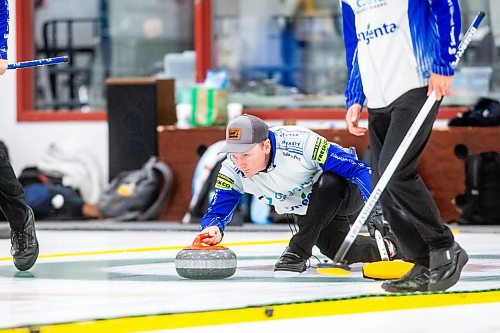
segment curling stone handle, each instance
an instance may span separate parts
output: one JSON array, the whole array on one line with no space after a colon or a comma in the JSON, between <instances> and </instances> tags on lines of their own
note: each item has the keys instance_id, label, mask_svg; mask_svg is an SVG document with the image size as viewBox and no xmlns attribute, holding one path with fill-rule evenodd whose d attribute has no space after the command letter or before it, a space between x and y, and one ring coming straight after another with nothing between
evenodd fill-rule
<instances>
[{"instance_id":1,"label":"curling stone handle","mask_svg":"<svg viewBox=\"0 0 500 333\"><path fill-rule=\"evenodd\" d=\"M202 240L211 237L208 233L199 233L195 238L192 244L193 247L197 247L202 245Z\"/></svg>"}]
</instances>

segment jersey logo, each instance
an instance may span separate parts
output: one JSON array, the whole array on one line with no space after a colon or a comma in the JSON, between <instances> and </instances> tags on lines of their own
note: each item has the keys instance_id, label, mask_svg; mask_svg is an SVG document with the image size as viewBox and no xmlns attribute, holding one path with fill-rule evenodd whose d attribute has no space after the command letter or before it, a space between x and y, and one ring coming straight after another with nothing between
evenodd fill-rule
<instances>
[{"instance_id":1,"label":"jersey logo","mask_svg":"<svg viewBox=\"0 0 500 333\"><path fill-rule=\"evenodd\" d=\"M241 128L228 128L228 133L227 140L240 140L241 136Z\"/></svg>"},{"instance_id":2,"label":"jersey logo","mask_svg":"<svg viewBox=\"0 0 500 333\"><path fill-rule=\"evenodd\" d=\"M223 174L219 173L216 180L215 187L216 189L229 190L233 189L234 181L234 180L227 176Z\"/></svg>"},{"instance_id":3,"label":"jersey logo","mask_svg":"<svg viewBox=\"0 0 500 333\"><path fill-rule=\"evenodd\" d=\"M318 162L321 163L325 163L327 156L328 150L330 143L324 138L317 138L314 149L312 157L313 160Z\"/></svg>"},{"instance_id":4,"label":"jersey logo","mask_svg":"<svg viewBox=\"0 0 500 333\"><path fill-rule=\"evenodd\" d=\"M368 45L369 45L372 39L376 39L390 34L394 33L398 27L395 23L385 23L381 26L372 28L370 23L367 26L366 31L358 33L357 37L359 42L363 41L364 42Z\"/></svg>"}]
</instances>

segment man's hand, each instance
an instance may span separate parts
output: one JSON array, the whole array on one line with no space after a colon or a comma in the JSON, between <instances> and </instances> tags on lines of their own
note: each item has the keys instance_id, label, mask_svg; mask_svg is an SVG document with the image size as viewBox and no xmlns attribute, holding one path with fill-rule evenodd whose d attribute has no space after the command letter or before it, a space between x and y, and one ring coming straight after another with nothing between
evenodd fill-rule
<instances>
[{"instance_id":1,"label":"man's hand","mask_svg":"<svg viewBox=\"0 0 500 333\"><path fill-rule=\"evenodd\" d=\"M222 239L222 234L218 226L211 226L206 228L199 234L208 235L211 237L204 236L207 238L203 238L202 237L201 242L208 245L216 245L220 243Z\"/></svg>"},{"instance_id":2,"label":"man's hand","mask_svg":"<svg viewBox=\"0 0 500 333\"><path fill-rule=\"evenodd\" d=\"M6 72L8 65L8 61L5 59L0 59L0 75L2 75Z\"/></svg>"},{"instance_id":3,"label":"man's hand","mask_svg":"<svg viewBox=\"0 0 500 333\"><path fill-rule=\"evenodd\" d=\"M358 104L352 104L354 105L350 106L346 114L346 120L349 132L354 135L357 136L363 136L367 130L367 128L359 127L358 124L362 109L362 105Z\"/></svg>"},{"instance_id":4,"label":"man's hand","mask_svg":"<svg viewBox=\"0 0 500 333\"><path fill-rule=\"evenodd\" d=\"M371 237L374 238L375 236L375 230L378 230L381 234L384 238L389 229L389 225L388 224L384 219L383 215L382 210L379 203L378 202L372 210L367 220L366 224Z\"/></svg>"},{"instance_id":5,"label":"man's hand","mask_svg":"<svg viewBox=\"0 0 500 333\"><path fill-rule=\"evenodd\" d=\"M427 96L429 96L434 89L437 101L440 101L444 96L448 96L450 94L449 89L451 85L453 80L453 76L445 76L433 73L429 78L429 82Z\"/></svg>"}]
</instances>

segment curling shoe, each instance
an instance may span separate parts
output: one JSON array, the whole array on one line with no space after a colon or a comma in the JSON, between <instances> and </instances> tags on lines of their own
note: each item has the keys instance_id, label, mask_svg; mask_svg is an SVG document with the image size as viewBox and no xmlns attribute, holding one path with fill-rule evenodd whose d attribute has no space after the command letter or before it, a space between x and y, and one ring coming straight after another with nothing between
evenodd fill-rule
<instances>
[{"instance_id":1,"label":"curling shoe","mask_svg":"<svg viewBox=\"0 0 500 333\"><path fill-rule=\"evenodd\" d=\"M399 279L394 280L386 281L382 283L382 287L385 291L397 293L406 292L423 292L428 291L428 288L430 273L428 268L418 264L415 264L413 268L407 273Z\"/></svg>"},{"instance_id":2,"label":"curling shoe","mask_svg":"<svg viewBox=\"0 0 500 333\"><path fill-rule=\"evenodd\" d=\"M289 251L288 246L275 265L274 271L275 273L275 277L283 277L296 276L306 271L306 259L303 259L297 254Z\"/></svg>"},{"instance_id":3,"label":"curling shoe","mask_svg":"<svg viewBox=\"0 0 500 333\"><path fill-rule=\"evenodd\" d=\"M14 264L17 269L21 271L29 270L36 262L39 252L39 247L36 235L34 215L32 209L28 206L28 218L22 230L11 230L11 254L13 257Z\"/></svg>"},{"instance_id":4,"label":"curling shoe","mask_svg":"<svg viewBox=\"0 0 500 333\"><path fill-rule=\"evenodd\" d=\"M437 249L430 252L430 268L429 291L443 291L451 287L457 283L460 277L461 272L468 260L468 256L464 249L462 249L458 243L455 242L451 247L441 249Z\"/></svg>"}]
</instances>

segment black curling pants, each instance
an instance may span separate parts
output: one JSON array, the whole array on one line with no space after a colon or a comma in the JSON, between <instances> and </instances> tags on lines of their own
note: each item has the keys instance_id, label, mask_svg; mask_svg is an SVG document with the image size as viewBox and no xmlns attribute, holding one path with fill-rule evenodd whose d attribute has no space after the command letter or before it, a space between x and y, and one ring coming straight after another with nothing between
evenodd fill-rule
<instances>
[{"instance_id":1,"label":"black curling pants","mask_svg":"<svg viewBox=\"0 0 500 333\"><path fill-rule=\"evenodd\" d=\"M332 259L345 238L350 229L350 219L360 211L364 204L359 188L342 177L332 172L324 172L313 187L306 215L293 215L300 230L290 239L289 250L306 259L311 256L314 244L320 249L321 253ZM375 240L367 236L358 236L355 240L347 254L345 259L348 263L359 262L371 262L381 260Z\"/></svg>"},{"instance_id":2,"label":"black curling pants","mask_svg":"<svg viewBox=\"0 0 500 333\"><path fill-rule=\"evenodd\" d=\"M429 267L429 250L451 246L454 241L453 235L447 226L443 224L437 207L431 195L416 170L419 158L431 134L433 125L440 103L436 102L403 158L387 186L380 199L384 214L399 242L403 255L422 265ZM426 99L427 87L409 90L386 108L369 109L369 127L372 162L372 186L376 184L382 175L424 103Z\"/></svg>"},{"instance_id":3,"label":"black curling pants","mask_svg":"<svg viewBox=\"0 0 500 333\"><path fill-rule=\"evenodd\" d=\"M9 222L11 229L21 230L22 229L28 217L27 206L24 197L24 191L13 170L6 152L0 145L0 208Z\"/></svg>"}]
</instances>

